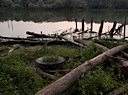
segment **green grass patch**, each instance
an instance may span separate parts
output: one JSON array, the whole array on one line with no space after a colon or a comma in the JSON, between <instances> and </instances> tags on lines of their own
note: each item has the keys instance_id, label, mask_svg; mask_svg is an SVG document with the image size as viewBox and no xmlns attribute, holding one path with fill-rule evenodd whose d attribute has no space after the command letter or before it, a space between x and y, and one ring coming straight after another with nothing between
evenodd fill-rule
<instances>
[{"instance_id":1,"label":"green grass patch","mask_svg":"<svg viewBox=\"0 0 128 95\"><path fill-rule=\"evenodd\" d=\"M8 53L8 47L6 46L1 46L0 49L0 95L33 95L39 90L50 83L52 82L48 80L41 77L37 72L35 66L35 60L40 57L53 55L57 56L61 56L65 58L66 60L65 64L60 68L58 69L63 70L71 70L88 60L100 54L100 50L92 43L86 48L75 47L71 46L72 47L66 46L37 46L31 47L27 46L27 47L22 46L18 49L10 53ZM116 68L110 65L111 66L105 67L104 65L100 65L88 72L84 73L76 84L63 94L64 95L101 95L106 94L116 88L123 84L125 82L120 81L114 72L115 72ZM53 74L57 77L57 79L61 77L62 75L57 72L57 73ZM47 59L48 62L52 60L53 62L53 59ZM106 43L109 45L107 42ZM5 56L2 55L4 54Z\"/></svg>"}]
</instances>

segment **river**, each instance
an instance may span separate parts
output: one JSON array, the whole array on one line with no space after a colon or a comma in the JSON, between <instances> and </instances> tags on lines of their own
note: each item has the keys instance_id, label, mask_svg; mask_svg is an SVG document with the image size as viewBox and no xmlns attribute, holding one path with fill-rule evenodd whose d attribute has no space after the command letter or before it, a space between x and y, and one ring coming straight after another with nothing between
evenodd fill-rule
<instances>
[{"instance_id":1,"label":"river","mask_svg":"<svg viewBox=\"0 0 128 95\"><path fill-rule=\"evenodd\" d=\"M0 36L13 37L27 37L26 31L29 31L37 33L41 33L41 30L43 34L50 34L59 33L68 30L68 31L72 31L74 30L76 26L75 25L74 19L77 19L78 21L78 29L81 29L81 21L83 17L85 20L85 30L88 29L90 29L90 23L92 17L94 22L93 25L93 31L98 31L100 26L101 20L104 20L105 24L104 22L103 32L107 32L108 31L112 28L114 20L115 22L116 20L117 24L116 28L123 23L124 23L124 17L128 15L128 10L79 10L75 11L71 10L62 10L58 11L44 10L5 10L1 9L0 12ZM126 26L126 35L128 38L128 23ZM128 18L126 21L128 22ZM123 34L123 29L122 32Z\"/></svg>"}]
</instances>

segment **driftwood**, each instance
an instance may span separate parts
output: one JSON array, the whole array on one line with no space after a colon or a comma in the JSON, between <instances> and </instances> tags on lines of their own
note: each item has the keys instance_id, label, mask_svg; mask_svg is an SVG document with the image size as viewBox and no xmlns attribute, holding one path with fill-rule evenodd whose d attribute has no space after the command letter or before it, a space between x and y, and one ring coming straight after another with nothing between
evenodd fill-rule
<instances>
[{"instance_id":1,"label":"driftwood","mask_svg":"<svg viewBox=\"0 0 128 95\"><path fill-rule=\"evenodd\" d=\"M107 51L106 51L103 53L87 61L86 61L81 65L77 67L68 73L67 74L56 81L49 85L44 88L36 93L36 95L58 95L65 91L66 90L70 87L76 82L77 82L77 81L82 74L87 71L91 69L100 63L101 63L109 58L109 56L111 56L123 50L128 48L128 44L124 45L123 45L115 47Z\"/></svg>"},{"instance_id":2,"label":"driftwood","mask_svg":"<svg viewBox=\"0 0 128 95\"><path fill-rule=\"evenodd\" d=\"M58 37L60 37L66 41L71 43L75 45L76 46L85 47L85 46L81 44L67 39L67 38L60 36Z\"/></svg>"},{"instance_id":3,"label":"driftwood","mask_svg":"<svg viewBox=\"0 0 128 95\"><path fill-rule=\"evenodd\" d=\"M83 34L88 32L89 30L88 28L87 30L77 33L78 34Z\"/></svg>"},{"instance_id":4,"label":"driftwood","mask_svg":"<svg viewBox=\"0 0 128 95\"><path fill-rule=\"evenodd\" d=\"M116 89L108 94L106 95L123 95L120 93L123 93L127 91L128 89L128 83L126 84L121 87L117 89Z\"/></svg>"},{"instance_id":5,"label":"driftwood","mask_svg":"<svg viewBox=\"0 0 128 95\"><path fill-rule=\"evenodd\" d=\"M73 40L84 45L88 46L91 42L91 41L82 40L76 39ZM100 52L104 52L104 51L108 50L108 48L102 45L95 43L95 45L102 51Z\"/></svg>"},{"instance_id":6,"label":"driftwood","mask_svg":"<svg viewBox=\"0 0 128 95\"><path fill-rule=\"evenodd\" d=\"M76 46L77 45L69 41L62 41L62 40L42 40L42 41L27 41L27 40L8 40L8 41L0 41L0 44L7 45L7 44L23 44L23 45L75 45ZM78 46L78 45L77 46Z\"/></svg>"},{"instance_id":7,"label":"driftwood","mask_svg":"<svg viewBox=\"0 0 128 95\"><path fill-rule=\"evenodd\" d=\"M119 33L123 31L121 31L124 25L123 23L122 25L121 25L115 30L114 35L117 34L121 34Z\"/></svg>"},{"instance_id":8,"label":"driftwood","mask_svg":"<svg viewBox=\"0 0 128 95\"><path fill-rule=\"evenodd\" d=\"M88 40L98 37L98 35L95 36L87 38L84 38L84 40ZM110 32L105 32L107 33L103 33L100 35L106 35ZM96 32L94 31L94 33L98 33Z\"/></svg>"},{"instance_id":9,"label":"driftwood","mask_svg":"<svg viewBox=\"0 0 128 95\"><path fill-rule=\"evenodd\" d=\"M11 40L9 39L14 40L33 40L35 39L24 38L20 38L16 37L18 38L14 37L6 37L0 36L1 39L4 39Z\"/></svg>"},{"instance_id":10,"label":"driftwood","mask_svg":"<svg viewBox=\"0 0 128 95\"><path fill-rule=\"evenodd\" d=\"M65 40L67 41L57 40L51 40L53 41L49 41L44 45L67 45L78 46L78 45L70 41Z\"/></svg>"},{"instance_id":11,"label":"driftwood","mask_svg":"<svg viewBox=\"0 0 128 95\"><path fill-rule=\"evenodd\" d=\"M6 41L0 41L0 44L6 45L9 44L23 44L36 45L42 45L46 44L47 41L46 40L40 41L33 41L21 40L10 40Z\"/></svg>"},{"instance_id":12,"label":"driftwood","mask_svg":"<svg viewBox=\"0 0 128 95\"><path fill-rule=\"evenodd\" d=\"M56 38L48 35L43 34L39 34L32 32L27 31L26 34L34 36L38 38Z\"/></svg>"},{"instance_id":13,"label":"driftwood","mask_svg":"<svg viewBox=\"0 0 128 95\"><path fill-rule=\"evenodd\" d=\"M21 46L18 44L16 44L11 47L10 48L10 49L8 53L10 53L19 48Z\"/></svg>"}]
</instances>

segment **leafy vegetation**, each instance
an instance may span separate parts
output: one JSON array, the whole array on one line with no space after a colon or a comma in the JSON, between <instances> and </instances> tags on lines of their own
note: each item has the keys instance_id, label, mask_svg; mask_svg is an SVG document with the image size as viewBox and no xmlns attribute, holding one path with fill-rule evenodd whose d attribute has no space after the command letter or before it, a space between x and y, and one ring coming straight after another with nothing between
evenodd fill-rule
<instances>
[{"instance_id":1,"label":"leafy vegetation","mask_svg":"<svg viewBox=\"0 0 128 95\"><path fill-rule=\"evenodd\" d=\"M120 8L127 9L128 7L128 1L126 0L0 0L0 7L16 8L36 8L51 9L66 9L64 8L71 9L80 8L80 9L101 8L117 8L122 9Z\"/></svg>"},{"instance_id":2,"label":"leafy vegetation","mask_svg":"<svg viewBox=\"0 0 128 95\"><path fill-rule=\"evenodd\" d=\"M38 74L37 74L35 66L35 60L40 57L48 55L56 55L65 57L67 60L63 66L60 68L66 70L66 69L70 70L76 67L86 61L96 56L100 53L100 51L92 42L87 48L83 48L70 46L44 46L46 47L40 46L31 47L27 46L27 47L22 46L18 49L8 54L8 50L7 46L1 46L0 49L0 59L1 57L0 64L0 95L34 95L37 91L52 82L48 80L43 78ZM95 68L88 72L83 74L79 80L74 86L64 93L62 94L65 95L101 95L106 94L126 82L125 81L124 79L120 79L121 75L117 77L117 69L114 65L110 64L110 60L108 64L107 62L107 66L103 63ZM58 78L62 76L62 75L57 72L57 73L53 74ZM67 73L68 71L64 72ZM106 44L108 44L107 41ZM113 46L115 46L114 43Z\"/></svg>"}]
</instances>

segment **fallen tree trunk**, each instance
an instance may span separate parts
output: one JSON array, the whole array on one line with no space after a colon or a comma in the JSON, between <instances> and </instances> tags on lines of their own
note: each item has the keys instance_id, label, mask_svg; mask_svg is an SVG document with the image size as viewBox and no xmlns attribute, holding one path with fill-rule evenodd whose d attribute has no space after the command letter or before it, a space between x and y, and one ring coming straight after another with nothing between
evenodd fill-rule
<instances>
[{"instance_id":1,"label":"fallen tree trunk","mask_svg":"<svg viewBox=\"0 0 128 95\"><path fill-rule=\"evenodd\" d=\"M75 39L74 39L74 41L82 44L87 46L92 42L90 41L83 40ZM108 51L108 48L102 45L95 43L95 44L101 51L102 52L106 51L107 49Z\"/></svg>"},{"instance_id":2,"label":"fallen tree trunk","mask_svg":"<svg viewBox=\"0 0 128 95\"><path fill-rule=\"evenodd\" d=\"M51 40L53 41L47 40L38 41L34 41L20 40L9 40L7 41L0 41L0 44L5 45L10 44L8 45L13 44L20 44L27 45L25 44L32 45L76 45L72 43L67 41L57 40Z\"/></svg>"},{"instance_id":3,"label":"fallen tree trunk","mask_svg":"<svg viewBox=\"0 0 128 95\"><path fill-rule=\"evenodd\" d=\"M23 44L36 45L43 45L47 43L47 41L46 40L40 41L33 41L21 40L10 40L6 41L0 41L0 44L6 45L9 44Z\"/></svg>"},{"instance_id":4,"label":"fallen tree trunk","mask_svg":"<svg viewBox=\"0 0 128 95\"><path fill-rule=\"evenodd\" d=\"M27 31L26 34L34 36L38 38L56 38L48 35L43 34L39 34L32 32Z\"/></svg>"},{"instance_id":5,"label":"fallen tree trunk","mask_svg":"<svg viewBox=\"0 0 128 95\"><path fill-rule=\"evenodd\" d=\"M87 71L91 69L100 63L108 59L109 57L110 56L111 56L123 50L128 48L128 44L120 46L118 46L109 50L108 50L101 54L87 61L86 61L81 65L77 67L68 73L67 74L56 81L49 85L44 88L36 93L36 95L58 95L65 91L66 90L70 87L76 82L77 82L77 81L82 74Z\"/></svg>"},{"instance_id":6,"label":"fallen tree trunk","mask_svg":"<svg viewBox=\"0 0 128 95\"><path fill-rule=\"evenodd\" d=\"M120 68L120 66L124 67L123 66L125 67L128 66L128 64L126 64L128 61L124 60L126 59L118 55L119 56L115 57L111 56L111 58L116 59L115 61L117 61L117 64ZM94 43L100 50L102 52L109 50L108 48L102 45L95 43ZM73 40L75 41L82 44L87 45L89 45L90 41L83 40L79 40L75 39ZM122 52L125 58L126 56L128 59L128 54L122 51Z\"/></svg>"}]
</instances>

